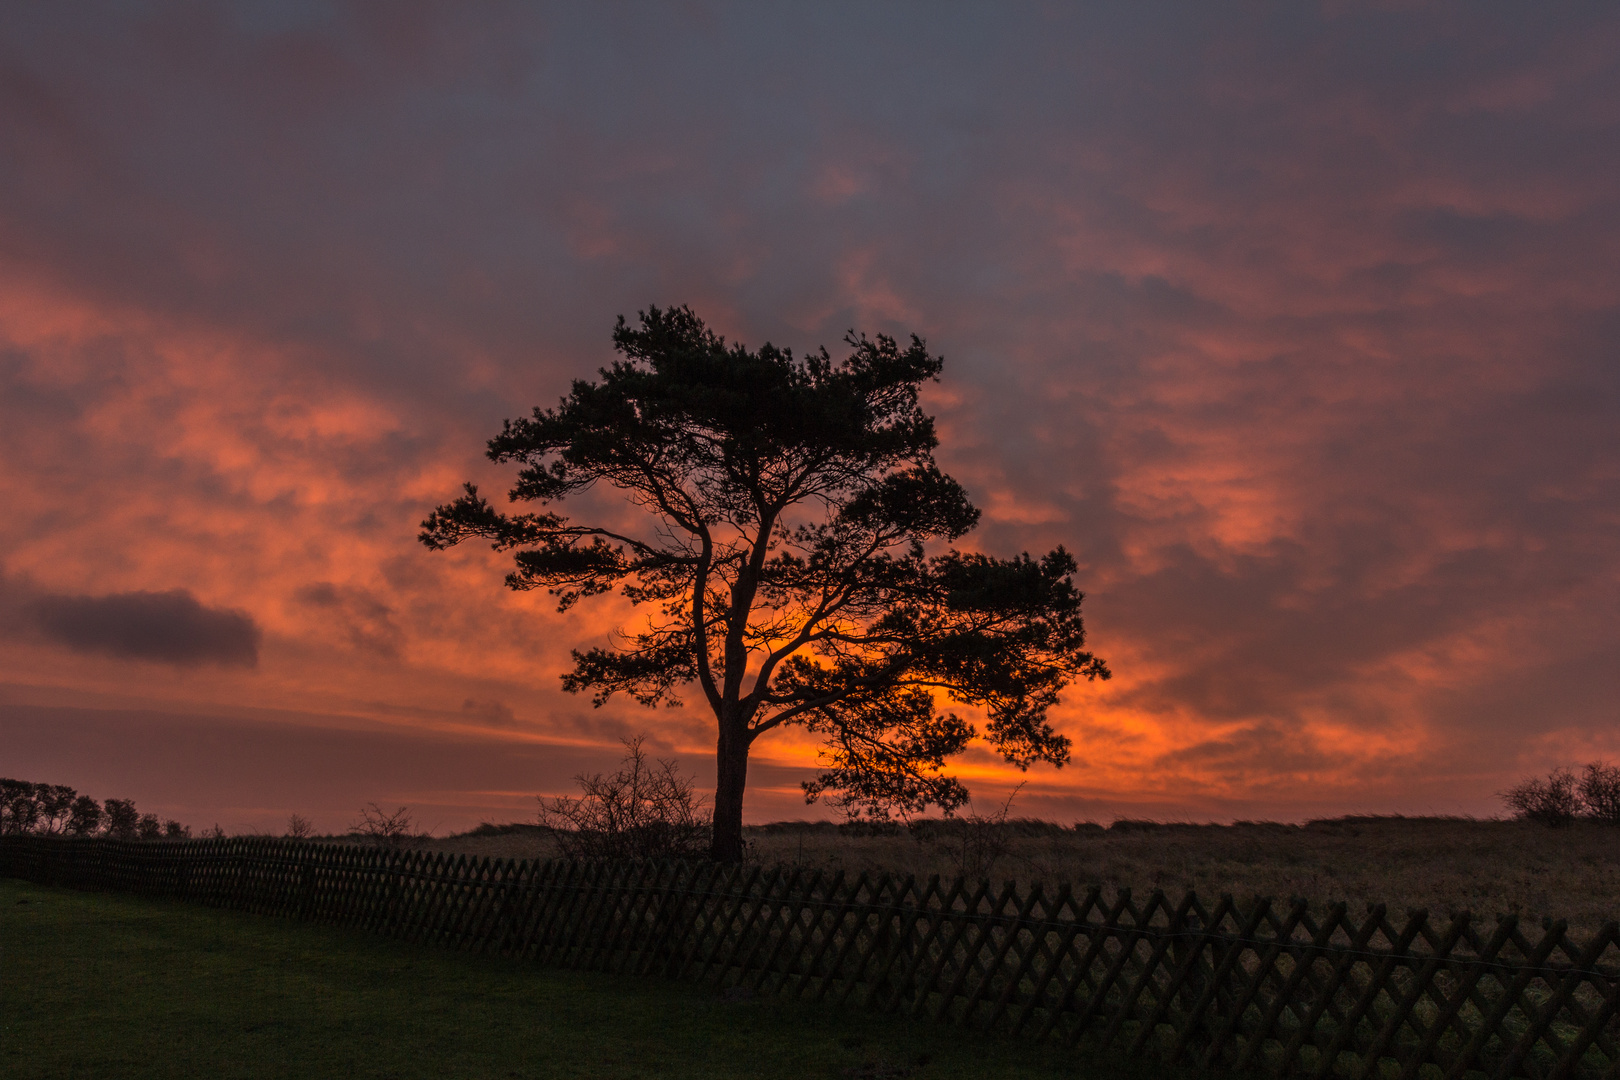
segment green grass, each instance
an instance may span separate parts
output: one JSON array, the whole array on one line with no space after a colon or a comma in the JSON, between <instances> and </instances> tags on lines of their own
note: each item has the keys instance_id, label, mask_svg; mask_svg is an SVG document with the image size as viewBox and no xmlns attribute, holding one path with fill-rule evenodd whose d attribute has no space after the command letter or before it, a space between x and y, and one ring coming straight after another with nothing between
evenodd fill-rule
<instances>
[{"instance_id":1,"label":"green grass","mask_svg":"<svg viewBox=\"0 0 1620 1080\"><path fill-rule=\"evenodd\" d=\"M528 964L406 945L354 932L114 895L81 893L0 879L0 1076L10 1079L189 1077L390 1078L794 1078L1159 1077L1166 1070L892 1017L771 1000L731 1002L710 987L551 970Z\"/></svg>"}]
</instances>

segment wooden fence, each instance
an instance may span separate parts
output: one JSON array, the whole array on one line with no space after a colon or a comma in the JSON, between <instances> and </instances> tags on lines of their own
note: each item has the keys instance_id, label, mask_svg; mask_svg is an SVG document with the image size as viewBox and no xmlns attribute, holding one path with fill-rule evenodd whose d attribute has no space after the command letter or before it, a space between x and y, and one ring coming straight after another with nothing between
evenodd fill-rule
<instances>
[{"instance_id":1,"label":"wooden fence","mask_svg":"<svg viewBox=\"0 0 1620 1080\"><path fill-rule=\"evenodd\" d=\"M133 842L2 837L0 873L43 883L127 892L358 928L424 944L531 959L557 966L702 981L765 995L839 1002L1090 1047L1114 1046L1206 1072L1232 1071L1321 1078L1620 1077L1620 929L1612 921L1585 943L1569 941L1562 921L1527 935L1511 915L1479 927L1465 912L1436 920L1420 910L1392 920L1381 905L1354 919L1341 903L1317 911L1304 902L1172 900L1158 891L1138 900L1130 893L977 883L705 864L493 860L275 839Z\"/></svg>"}]
</instances>

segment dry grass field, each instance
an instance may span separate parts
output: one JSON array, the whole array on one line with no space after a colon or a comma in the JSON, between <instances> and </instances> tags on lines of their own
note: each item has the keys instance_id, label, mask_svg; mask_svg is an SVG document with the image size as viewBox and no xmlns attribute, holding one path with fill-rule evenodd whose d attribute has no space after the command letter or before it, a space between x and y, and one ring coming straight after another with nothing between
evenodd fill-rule
<instances>
[{"instance_id":1,"label":"dry grass field","mask_svg":"<svg viewBox=\"0 0 1620 1080\"><path fill-rule=\"evenodd\" d=\"M1620 828L1583 823L1559 830L1520 821L1383 817L1338 819L1298 825L1243 823L1228 826L1121 822L1109 828L1012 821L1003 824L935 823L879 835L824 823L781 823L748 829L753 862L846 871L852 875L865 871L1102 885L1111 891L1126 886L1142 894L1157 887L1177 896L1190 889L1213 900L1223 893L1348 902L1356 914L1381 901L1395 913L1421 906L1439 914L1467 908L1479 919L1510 912L1537 926L1544 917L1567 919L1573 936L1587 937L1607 920L1620 918ZM552 839L538 827L516 826L503 833L470 834L422 842L430 849L484 856L547 857L556 853Z\"/></svg>"}]
</instances>

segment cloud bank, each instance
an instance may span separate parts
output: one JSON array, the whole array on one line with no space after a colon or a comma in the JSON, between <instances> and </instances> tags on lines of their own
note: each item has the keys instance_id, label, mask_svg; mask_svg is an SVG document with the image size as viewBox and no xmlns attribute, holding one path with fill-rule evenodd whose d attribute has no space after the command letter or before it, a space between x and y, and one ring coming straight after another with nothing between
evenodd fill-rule
<instances>
[{"instance_id":1,"label":"cloud bank","mask_svg":"<svg viewBox=\"0 0 1620 1080\"><path fill-rule=\"evenodd\" d=\"M47 595L34 600L29 607L37 627L46 637L76 652L187 666L205 663L253 668L257 665L262 633L249 615L240 611L209 609L184 588L161 592L142 591L104 596Z\"/></svg>"}]
</instances>

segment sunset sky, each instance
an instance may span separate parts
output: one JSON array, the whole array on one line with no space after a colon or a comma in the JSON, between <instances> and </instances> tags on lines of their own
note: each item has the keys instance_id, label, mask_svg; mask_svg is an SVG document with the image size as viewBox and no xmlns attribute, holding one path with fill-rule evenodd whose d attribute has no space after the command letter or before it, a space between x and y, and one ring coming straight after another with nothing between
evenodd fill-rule
<instances>
[{"instance_id":1,"label":"sunset sky","mask_svg":"<svg viewBox=\"0 0 1620 1080\"><path fill-rule=\"evenodd\" d=\"M481 456L490 434L609 361L616 316L686 303L732 341L835 350L846 330L922 335L947 364L924 401L941 426L939 460L985 511L971 546L1001 556L1065 545L1078 559L1092 644L1116 678L1071 689L1054 720L1076 743L1073 765L1018 775L982 753L960 763L982 810L1025 779L1013 812L1055 820L1304 818L1353 813L1500 813L1496 793L1528 772L1620 754L1620 11L1611 4L516 4L2 4L0 27L0 775L71 785L202 827L279 830L293 811L340 831L367 801L407 806L439 833L533 816L533 798L616 761L619 737L640 732L699 777L712 776L713 731L698 709L601 708L559 690L570 649L602 642L627 609L610 599L557 615L545 596L502 590L503 558L474 545L432 554L415 541L420 520L468 478L501 492L511 475ZM747 819L819 816L798 794L815 749L791 733L755 744Z\"/></svg>"}]
</instances>

